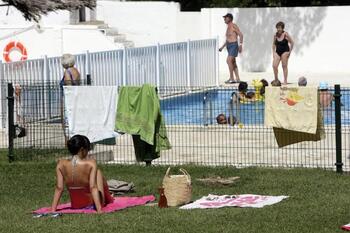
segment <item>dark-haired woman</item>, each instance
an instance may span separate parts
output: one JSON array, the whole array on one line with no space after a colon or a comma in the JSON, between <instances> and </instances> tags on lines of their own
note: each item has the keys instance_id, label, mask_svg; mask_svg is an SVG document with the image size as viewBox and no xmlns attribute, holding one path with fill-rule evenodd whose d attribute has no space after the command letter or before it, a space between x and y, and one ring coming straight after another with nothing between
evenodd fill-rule
<instances>
[{"instance_id":1,"label":"dark-haired woman","mask_svg":"<svg viewBox=\"0 0 350 233\"><path fill-rule=\"evenodd\" d=\"M275 80L278 80L278 67L280 62L282 62L282 66L284 78L284 80L283 84L287 84L288 70L288 61L289 57L294 45L294 42L291 37L288 33L284 31L285 24L282 22L277 22L276 27L277 31L273 38L272 51L273 49L273 66L274 76Z\"/></svg>"},{"instance_id":2,"label":"dark-haired woman","mask_svg":"<svg viewBox=\"0 0 350 233\"><path fill-rule=\"evenodd\" d=\"M94 208L98 213L102 213L102 207L109 203L113 202L113 198L109 193L107 184L100 170L97 169L96 160L89 158L88 152L91 148L90 142L87 137L80 135L75 135L67 142L68 149L72 156L72 159L63 159L58 162L56 169L56 185L55 192L51 208L52 212L56 211L58 204L64 189L64 183L69 191L71 202L71 207L76 209L83 208Z\"/></svg>"}]
</instances>

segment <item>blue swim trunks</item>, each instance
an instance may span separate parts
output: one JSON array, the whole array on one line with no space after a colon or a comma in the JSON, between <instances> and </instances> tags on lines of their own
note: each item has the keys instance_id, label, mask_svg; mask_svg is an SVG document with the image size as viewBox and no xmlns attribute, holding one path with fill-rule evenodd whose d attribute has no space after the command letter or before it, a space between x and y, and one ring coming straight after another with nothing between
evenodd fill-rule
<instances>
[{"instance_id":1,"label":"blue swim trunks","mask_svg":"<svg viewBox=\"0 0 350 233\"><path fill-rule=\"evenodd\" d=\"M228 52L228 56L237 57L238 55L238 43L237 41L235 42L227 42L226 47Z\"/></svg>"}]
</instances>

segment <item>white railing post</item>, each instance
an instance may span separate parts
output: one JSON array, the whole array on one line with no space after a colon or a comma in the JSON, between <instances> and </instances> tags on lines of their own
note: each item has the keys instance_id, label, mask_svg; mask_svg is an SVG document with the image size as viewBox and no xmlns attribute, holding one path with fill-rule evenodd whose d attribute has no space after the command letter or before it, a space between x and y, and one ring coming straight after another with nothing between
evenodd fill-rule
<instances>
[{"instance_id":1,"label":"white railing post","mask_svg":"<svg viewBox=\"0 0 350 233\"><path fill-rule=\"evenodd\" d=\"M0 109L0 114L4 117L1 117L0 122L1 128L6 128L6 123L7 115L6 106L7 102L5 84L4 69L4 65L2 62L2 60L0 60L0 96L1 100Z\"/></svg>"},{"instance_id":2,"label":"white railing post","mask_svg":"<svg viewBox=\"0 0 350 233\"><path fill-rule=\"evenodd\" d=\"M50 81L49 69L48 62L48 58L46 54L43 58L43 78L44 82L50 83L51 79Z\"/></svg>"},{"instance_id":3,"label":"white railing post","mask_svg":"<svg viewBox=\"0 0 350 233\"><path fill-rule=\"evenodd\" d=\"M126 71L127 63L126 65L127 61L126 57L127 55L127 51L125 47L124 46L123 53L123 58L122 62L123 60L122 68L123 66L122 71L122 84L124 87L127 83L126 82Z\"/></svg>"},{"instance_id":4,"label":"white railing post","mask_svg":"<svg viewBox=\"0 0 350 233\"><path fill-rule=\"evenodd\" d=\"M220 47L219 42L219 36L217 36L216 39L215 57L216 62L215 65L216 86L219 86L220 81L219 80L219 45Z\"/></svg>"},{"instance_id":5,"label":"white railing post","mask_svg":"<svg viewBox=\"0 0 350 233\"><path fill-rule=\"evenodd\" d=\"M191 59L190 54L191 56L190 51L190 40L187 41L187 45L186 62L187 80L187 87L190 88L191 86L191 68L190 64L191 62L190 57Z\"/></svg>"},{"instance_id":6,"label":"white railing post","mask_svg":"<svg viewBox=\"0 0 350 233\"><path fill-rule=\"evenodd\" d=\"M51 88L50 86L52 85L50 82L49 67L48 63L48 59L47 55L44 55L43 60L43 81L44 85L46 83L44 90L43 96L44 100L43 111L43 115L46 117L51 117L51 102L50 98L51 98L50 92Z\"/></svg>"},{"instance_id":7,"label":"white railing post","mask_svg":"<svg viewBox=\"0 0 350 233\"><path fill-rule=\"evenodd\" d=\"M89 50L87 50L85 54L85 65L86 77L86 81L87 85L91 85L92 83L91 76L91 72L90 57Z\"/></svg>"},{"instance_id":8,"label":"white railing post","mask_svg":"<svg viewBox=\"0 0 350 233\"><path fill-rule=\"evenodd\" d=\"M161 44L157 43L156 52L156 85L159 91L160 85L160 45Z\"/></svg>"}]
</instances>

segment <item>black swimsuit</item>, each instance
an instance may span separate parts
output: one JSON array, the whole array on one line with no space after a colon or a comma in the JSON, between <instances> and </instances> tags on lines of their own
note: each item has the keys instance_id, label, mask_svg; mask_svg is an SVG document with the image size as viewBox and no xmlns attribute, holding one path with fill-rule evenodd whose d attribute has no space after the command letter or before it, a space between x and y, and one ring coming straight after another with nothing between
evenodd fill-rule
<instances>
[{"instance_id":1,"label":"black swimsuit","mask_svg":"<svg viewBox=\"0 0 350 233\"><path fill-rule=\"evenodd\" d=\"M290 50L288 40L286 39L286 35L284 35L284 39L280 41L279 42L276 35L276 37L275 41L276 49L276 53L280 56L285 52L289 52Z\"/></svg>"}]
</instances>

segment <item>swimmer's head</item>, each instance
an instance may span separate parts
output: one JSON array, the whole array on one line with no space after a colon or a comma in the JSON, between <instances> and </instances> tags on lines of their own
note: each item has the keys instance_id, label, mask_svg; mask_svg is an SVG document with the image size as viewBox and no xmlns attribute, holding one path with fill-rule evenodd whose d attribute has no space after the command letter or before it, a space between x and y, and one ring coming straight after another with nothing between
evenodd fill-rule
<instances>
[{"instance_id":1,"label":"swimmer's head","mask_svg":"<svg viewBox=\"0 0 350 233\"><path fill-rule=\"evenodd\" d=\"M249 99L253 99L255 97L255 93L253 92L249 92L246 94L246 98Z\"/></svg>"},{"instance_id":2,"label":"swimmer's head","mask_svg":"<svg viewBox=\"0 0 350 233\"><path fill-rule=\"evenodd\" d=\"M241 93L245 93L247 91L248 87L248 86L247 82L240 82L238 86L238 91Z\"/></svg>"},{"instance_id":3,"label":"swimmer's head","mask_svg":"<svg viewBox=\"0 0 350 233\"><path fill-rule=\"evenodd\" d=\"M268 80L262 79L260 81L263 85L265 87L269 85L267 81Z\"/></svg>"},{"instance_id":4,"label":"swimmer's head","mask_svg":"<svg viewBox=\"0 0 350 233\"><path fill-rule=\"evenodd\" d=\"M216 118L218 124L227 124L227 120L225 115L223 114L219 114Z\"/></svg>"}]
</instances>

